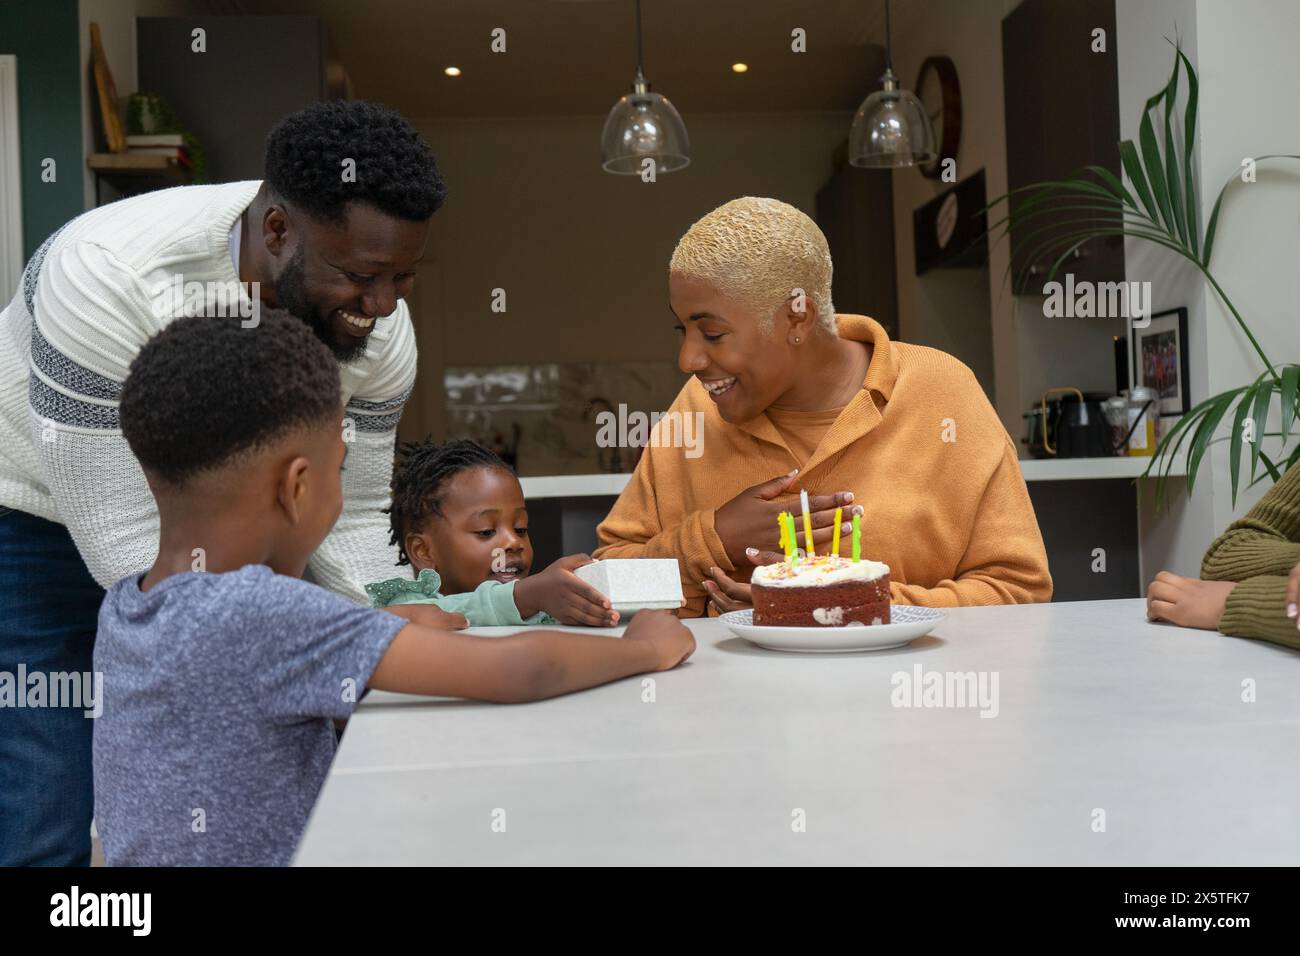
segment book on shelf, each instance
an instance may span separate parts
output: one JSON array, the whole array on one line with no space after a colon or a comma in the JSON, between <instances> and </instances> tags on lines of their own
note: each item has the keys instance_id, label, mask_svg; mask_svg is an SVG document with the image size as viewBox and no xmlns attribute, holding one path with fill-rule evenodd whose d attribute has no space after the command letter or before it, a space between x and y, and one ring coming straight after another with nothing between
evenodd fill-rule
<instances>
[{"instance_id":1,"label":"book on shelf","mask_svg":"<svg viewBox=\"0 0 1300 956\"><path fill-rule=\"evenodd\" d=\"M128 149L134 149L138 147L176 147L184 145L184 133L158 133L154 134L147 134L127 135L126 140Z\"/></svg>"},{"instance_id":2,"label":"book on shelf","mask_svg":"<svg viewBox=\"0 0 1300 956\"><path fill-rule=\"evenodd\" d=\"M187 166L192 165L192 160L188 152L182 147L132 147L128 149L128 155L157 155L172 158Z\"/></svg>"}]
</instances>

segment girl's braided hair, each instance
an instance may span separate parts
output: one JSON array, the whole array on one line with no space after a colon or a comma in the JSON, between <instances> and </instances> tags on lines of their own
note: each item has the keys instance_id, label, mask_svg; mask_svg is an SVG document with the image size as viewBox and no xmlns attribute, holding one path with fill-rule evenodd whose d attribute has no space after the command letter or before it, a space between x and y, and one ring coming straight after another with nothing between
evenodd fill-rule
<instances>
[{"instance_id":1,"label":"girl's braided hair","mask_svg":"<svg viewBox=\"0 0 1300 956\"><path fill-rule=\"evenodd\" d=\"M413 529L419 528L433 515L442 516L441 505L446 483L458 473L477 467L496 467L514 474L498 455L473 441L457 438L439 446L427 437L421 441L400 443L392 483L392 503L388 509L391 531L390 544L399 547L398 565L410 565L404 543L406 535Z\"/></svg>"}]
</instances>

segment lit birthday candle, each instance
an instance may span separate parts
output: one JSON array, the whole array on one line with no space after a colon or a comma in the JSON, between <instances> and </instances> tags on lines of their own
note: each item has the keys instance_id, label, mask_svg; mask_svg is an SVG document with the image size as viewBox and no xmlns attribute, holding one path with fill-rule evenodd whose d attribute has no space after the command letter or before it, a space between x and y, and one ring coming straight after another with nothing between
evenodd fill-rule
<instances>
[{"instance_id":1,"label":"lit birthday candle","mask_svg":"<svg viewBox=\"0 0 1300 956\"><path fill-rule=\"evenodd\" d=\"M807 556L811 558L815 553L811 526L809 497L806 489L802 489L800 495L805 540Z\"/></svg>"},{"instance_id":2,"label":"lit birthday candle","mask_svg":"<svg viewBox=\"0 0 1300 956\"><path fill-rule=\"evenodd\" d=\"M854 513L852 521L852 561L859 562L861 558L860 553L861 549L860 542L861 535L860 526L860 514Z\"/></svg>"},{"instance_id":3,"label":"lit birthday candle","mask_svg":"<svg viewBox=\"0 0 1300 956\"><path fill-rule=\"evenodd\" d=\"M835 523L833 533L832 552L835 557L839 557L840 553L840 533L842 518L842 507L837 507L835 511Z\"/></svg>"}]
</instances>

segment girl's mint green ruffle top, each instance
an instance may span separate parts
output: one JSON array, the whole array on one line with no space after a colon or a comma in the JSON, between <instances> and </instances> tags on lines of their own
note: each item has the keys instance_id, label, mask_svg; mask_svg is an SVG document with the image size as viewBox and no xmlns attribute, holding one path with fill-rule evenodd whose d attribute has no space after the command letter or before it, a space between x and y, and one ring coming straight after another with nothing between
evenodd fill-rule
<instances>
[{"instance_id":1,"label":"girl's mint green ruffle top","mask_svg":"<svg viewBox=\"0 0 1300 956\"><path fill-rule=\"evenodd\" d=\"M404 604L434 604L444 611L464 614L470 626L515 626L559 623L543 611L524 619L520 615L513 596L515 582L505 583L489 580L478 586L474 591L450 595L440 594L441 580L436 570L425 568L414 578L393 578L365 585L371 607L380 608Z\"/></svg>"}]
</instances>

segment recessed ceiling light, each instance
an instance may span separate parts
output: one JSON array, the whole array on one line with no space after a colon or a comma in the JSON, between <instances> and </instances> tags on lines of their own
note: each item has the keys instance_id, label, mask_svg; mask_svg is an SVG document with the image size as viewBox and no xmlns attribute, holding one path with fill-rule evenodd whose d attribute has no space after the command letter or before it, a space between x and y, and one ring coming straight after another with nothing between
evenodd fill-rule
<instances>
[{"instance_id":1,"label":"recessed ceiling light","mask_svg":"<svg viewBox=\"0 0 1300 956\"><path fill-rule=\"evenodd\" d=\"M454 66L449 66L444 69L445 75L452 77L457 77L461 75L461 68Z\"/></svg>"},{"instance_id":2,"label":"recessed ceiling light","mask_svg":"<svg viewBox=\"0 0 1300 956\"><path fill-rule=\"evenodd\" d=\"M747 72L749 68L748 65L742 62L732 64L731 70L736 73L743 73Z\"/></svg>"}]
</instances>

